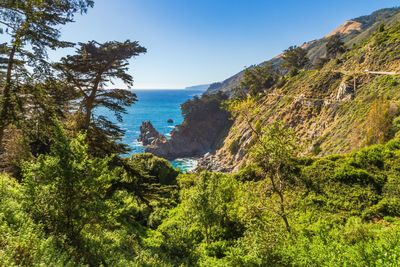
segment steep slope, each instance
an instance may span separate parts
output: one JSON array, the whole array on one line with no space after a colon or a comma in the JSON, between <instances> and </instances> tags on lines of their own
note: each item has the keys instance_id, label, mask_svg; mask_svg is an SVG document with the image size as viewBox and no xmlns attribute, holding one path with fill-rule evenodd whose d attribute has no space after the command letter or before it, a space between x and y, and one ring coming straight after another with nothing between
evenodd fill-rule
<instances>
[{"instance_id":1,"label":"steep slope","mask_svg":"<svg viewBox=\"0 0 400 267\"><path fill-rule=\"evenodd\" d=\"M357 44L368 38L376 29L382 23L390 25L400 20L400 8L389 8L376 11L369 15L360 17L347 21L334 30L323 38L305 43L301 46L306 49L307 49L309 58L314 62L325 54L325 45L329 36L336 33L342 34L345 43L347 47L351 47L355 44ZM224 81L211 84L206 93L214 93L218 91L229 93L239 84L242 78L244 71L240 71L240 72L225 80ZM279 55L274 58L260 64L272 63L274 65L279 65L280 61Z\"/></svg>"},{"instance_id":2,"label":"steep slope","mask_svg":"<svg viewBox=\"0 0 400 267\"><path fill-rule=\"evenodd\" d=\"M386 30L375 31L368 39L355 46L339 59L330 60L322 69L305 71L291 78L286 77L282 83L267 92L256 101L255 106L260 111L250 119L252 124L266 125L273 120L283 120L292 127L300 141L299 145L304 153L310 153L316 155L325 155L335 153L346 153L367 143L368 135L381 134L384 138L396 125L392 125L392 119L399 115L398 101L400 100L400 75L379 75L364 71L400 72L400 22L390 26L385 26ZM228 171L236 169L248 161L248 151L252 144L252 133L247 121L236 119L222 147L212 155L204 158L201 165L207 169ZM390 127L385 124L383 120L389 120Z\"/></svg>"}]
</instances>

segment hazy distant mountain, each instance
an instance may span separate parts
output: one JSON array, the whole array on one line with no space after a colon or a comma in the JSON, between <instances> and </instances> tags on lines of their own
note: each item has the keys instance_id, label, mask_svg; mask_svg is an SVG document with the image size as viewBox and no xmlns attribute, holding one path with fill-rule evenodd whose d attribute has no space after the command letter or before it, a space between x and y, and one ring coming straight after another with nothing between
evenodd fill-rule
<instances>
[{"instance_id":1,"label":"hazy distant mountain","mask_svg":"<svg viewBox=\"0 0 400 267\"><path fill-rule=\"evenodd\" d=\"M400 20L400 10L399 6L394 8L389 8L378 10L368 15L349 20L344 23L330 33L320 39L315 40L304 43L300 46L308 51L308 56L313 63L319 58L325 55L325 45L327 41L327 37L337 33L341 34L347 47L351 48L354 44L358 44L369 37L377 28L382 23L390 25ZM213 93L218 91L222 91L229 94L241 81L244 72L243 70L221 82L217 82L210 85L206 92L207 93ZM272 63L272 65L279 66L281 59L281 54L271 59L260 64Z\"/></svg>"},{"instance_id":2,"label":"hazy distant mountain","mask_svg":"<svg viewBox=\"0 0 400 267\"><path fill-rule=\"evenodd\" d=\"M205 91L209 88L210 84L201 84L203 85L198 85L186 87L185 90L192 90Z\"/></svg>"}]
</instances>

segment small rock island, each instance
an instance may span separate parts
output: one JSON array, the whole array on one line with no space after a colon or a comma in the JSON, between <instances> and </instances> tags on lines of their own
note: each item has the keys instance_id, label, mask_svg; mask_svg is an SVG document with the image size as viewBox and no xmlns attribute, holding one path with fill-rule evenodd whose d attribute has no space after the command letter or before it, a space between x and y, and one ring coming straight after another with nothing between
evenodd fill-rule
<instances>
[{"instance_id":1,"label":"small rock island","mask_svg":"<svg viewBox=\"0 0 400 267\"><path fill-rule=\"evenodd\" d=\"M160 140L164 141L166 140L165 136L159 133L154 127L150 121L143 121L141 126L140 127L140 134L138 140L140 143L141 141L144 146L147 146L151 144L156 140Z\"/></svg>"}]
</instances>

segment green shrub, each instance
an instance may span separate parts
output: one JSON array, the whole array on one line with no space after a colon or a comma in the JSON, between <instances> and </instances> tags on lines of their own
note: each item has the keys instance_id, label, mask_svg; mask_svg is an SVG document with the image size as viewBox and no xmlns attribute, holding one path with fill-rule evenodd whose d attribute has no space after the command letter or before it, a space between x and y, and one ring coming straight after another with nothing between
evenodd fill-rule
<instances>
[{"instance_id":1,"label":"green shrub","mask_svg":"<svg viewBox=\"0 0 400 267\"><path fill-rule=\"evenodd\" d=\"M178 176L179 172L173 168L170 162L162 158L157 157L150 153L143 153L132 155L128 162L131 165L142 172L151 176L155 179L155 182L165 185L175 184L177 176Z\"/></svg>"},{"instance_id":2,"label":"green shrub","mask_svg":"<svg viewBox=\"0 0 400 267\"><path fill-rule=\"evenodd\" d=\"M240 147L239 141L240 140L236 139L232 141L229 146L229 150L232 155L234 155L239 151Z\"/></svg>"},{"instance_id":3,"label":"green shrub","mask_svg":"<svg viewBox=\"0 0 400 267\"><path fill-rule=\"evenodd\" d=\"M12 178L4 175L0 175L0 266L80 266L79 262L74 260L74 258L65 251L62 250L57 244L57 238L54 236L47 236L43 230L41 225L34 222L29 215L23 208L23 201L24 197L22 187L19 183Z\"/></svg>"}]
</instances>

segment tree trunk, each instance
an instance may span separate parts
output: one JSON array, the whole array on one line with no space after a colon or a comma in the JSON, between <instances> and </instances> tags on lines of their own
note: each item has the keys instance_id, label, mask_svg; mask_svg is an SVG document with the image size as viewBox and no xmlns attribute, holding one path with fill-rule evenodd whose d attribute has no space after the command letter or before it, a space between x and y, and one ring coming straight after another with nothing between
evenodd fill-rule
<instances>
[{"instance_id":1,"label":"tree trunk","mask_svg":"<svg viewBox=\"0 0 400 267\"><path fill-rule=\"evenodd\" d=\"M278 194L280 201L279 205L281 206L279 207L280 211L279 216L283 219L286 229L289 232L287 233L291 233L291 229L286 213L284 200L284 196L282 191L282 187L281 185L279 189L274 178L271 174L270 178L273 188L274 191ZM280 180L279 174L279 170L277 170L277 176L279 177L278 180Z\"/></svg>"},{"instance_id":2,"label":"tree trunk","mask_svg":"<svg viewBox=\"0 0 400 267\"><path fill-rule=\"evenodd\" d=\"M90 125L92 113L93 105L94 100L90 98L87 98L86 101L85 107L86 111L85 115L83 128L86 130L88 130Z\"/></svg>"},{"instance_id":3,"label":"tree trunk","mask_svg":"<svg viewBox=\"0 0 400 267\"><path fill-rule=\"evenodd\" d=\"M4 135L5 128L8 126L9 120L8 116L11 108L11 95L12 72L14 64L14 59L17 47L17 46L16 42L14 44L11 51L8 62L6 78L6 83L2 94L3 102L0 113L0 151L2 147L2 143Z\"/></svg>"},{"instance_id":4,"label":"tree trunk","mask_svg":"<svg viewBox=\"0 0 400 267\"><path fill-rule=\"evenodd\" d=\"M92 113L93 111L93 105L96 99L98 88L101 81L101 76L102 78L103 71L99 72L101 73L98 73L94 81L94 85L89 96L85 99L86 103L85 105L86 111L84 123L84 129L87 130L88 130L90 125Z\"/></svg>"},{"instance_id":5,"label":"tree trunk","mask_svg":"<svg viewBox=\"0 0 400 267\"><path fill-rule=\"evenodd\" d=\"M281 214L280 215L284 222L286 229L289 232L287 233L291 233L291 228L289 224L288 218L287 218L284 204L283 200L284 201L282 193L278 193L278 194L280 198L281 203L280 204L280 210Z\"/></svg>"}]
</instances>

